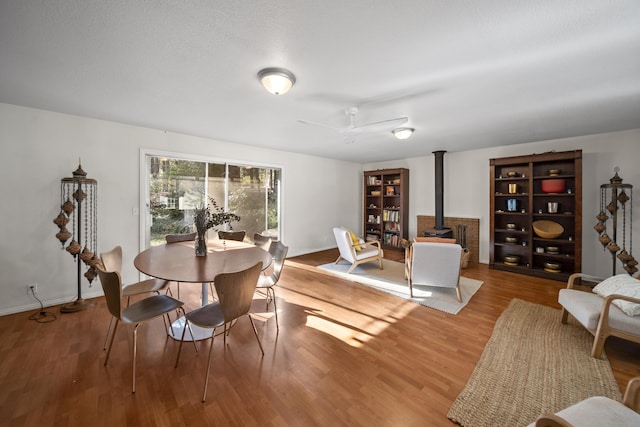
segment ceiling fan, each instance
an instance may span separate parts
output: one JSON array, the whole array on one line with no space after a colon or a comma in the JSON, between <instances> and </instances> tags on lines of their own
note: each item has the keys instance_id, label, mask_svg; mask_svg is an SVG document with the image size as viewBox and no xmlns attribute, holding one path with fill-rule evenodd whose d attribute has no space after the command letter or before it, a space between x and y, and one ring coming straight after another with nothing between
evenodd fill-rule
<instances>
[{"instance_id":1,"label":"ceiling fan","mask_svg":"<svg viewBox=\"0 0 640 427\"><path fill-rule=\"evenodd\" d=\"M369 134L390 131L407 122L409 117L403 117L392 119L356 126L355 121L355 117L359 110L358 107L351 107L344 110L349 119L349 124L344 127L335 127L323 124L298 120L298 122L309 125L317 126L331 129L336 131L342 135L347 143L353 143L358 135L365 134Z\"/></svg>"}]
</instances>

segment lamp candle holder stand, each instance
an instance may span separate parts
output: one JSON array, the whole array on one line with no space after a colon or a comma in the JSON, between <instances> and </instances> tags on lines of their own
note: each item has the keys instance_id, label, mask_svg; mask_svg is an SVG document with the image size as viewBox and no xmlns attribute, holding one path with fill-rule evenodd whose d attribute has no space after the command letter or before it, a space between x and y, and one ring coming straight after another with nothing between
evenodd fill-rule
<instances>
[{"instance_id":1,"label":"lamp candle holder stand","mask_svg":"<svg viewBox=\"0 0 640 427\"><path fill-rule=\"evenodd\" d=\"M593 227L599 235L598 239L604 248L610 252L612 257L612 275L616 275L616 257L622 264L624 269L630 276L638 271L637 262L632 254L632 184L622 184L623 179L618 174L619 170L617 166L614 170L615 174L610 180L610 184L601 184L600 189L600 213L596 216L598 223ZM611 224L609 234L607 230L607 222L611 218ZM627 229L627 206L629 210L629 226ZM622 220L622 230L619 229L619 220ZM627 252L627 239L629 244ZM621 240L622 246L618 245Z\"/></svg>"},{"instance_id":2,"label":"lamp candle holder stand","mask_svg":"<svg viewBox=\"0 0 640 427\"><path fill-rule=\"evenodd\" d=\"M61 307L61 313L69 313L81 311L95 306L95 302L89 301L82 298L82 264L88 267L84 275L90 286L97 274L96 265L101 264L97 252L97 181L86 177L86 173L80 164L72 176L61 179L61 212L53 222L61 229L56 236L66 251L73 256L77 267L77 296L76 300ZM71 221L71 230L67 230L67 224ZM66 243L70 238L71 242L65 247Z\"/></svg>"}]
</instances>

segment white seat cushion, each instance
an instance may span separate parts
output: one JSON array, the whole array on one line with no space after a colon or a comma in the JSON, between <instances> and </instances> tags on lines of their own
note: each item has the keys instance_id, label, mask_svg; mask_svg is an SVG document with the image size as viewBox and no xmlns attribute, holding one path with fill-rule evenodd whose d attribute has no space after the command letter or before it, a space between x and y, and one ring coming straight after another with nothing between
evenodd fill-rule
<instances>
[{"instance_id":1,"label":"white seat cushion","mask_svg":"<svg viewBox=\"0 0 640 427\"><path fill-rule=\"evenodd\" d=\"M640 426L640 414L634 411L621 403L606 397L600 396L591 397L558 412L555 414L575 426L586 427L617 427ZM530 427L535 426L535 422L527 426Z\"/></svg>"},{"instance_id":2,"label":"white seat cushion","mask_svg":"<svg viewBox=\"0 0 640 427\"><path fill-rule=\"evenodd\" d=\"M378 254L378 247L373 245L369 245L362 247L362 249L361 250L356 252L356 259L359 260L369 258Z\"/></svg>"},{"instance_id":3,"label":"white seat cushion","mask_svg":"<svg viewBox=\"0 0 640 427\"><path fill-rule=\"evenodd\" d=\"M559 292L558 302L566 309L587 329L593 333L596 330L602 306L604 300L600 297L594 294L574 289L561 289Z\"/></svg>"},{"instance_id":4,"label":"white seat cushion","mask_svg":"<svg viewBox=\"0 0 640 427\"><path fill-rule=\"evenodd\" d=\"M595 333L597 326L604 299L598 295L590 292L586 292L574 289L561 289L559 292L558 302L587 329ZM623 331L637 335L640 333L640 316L628 316L621 311L618 307L612 304L609 313L609 324L610 328Z\"/></svg>"}]
</instances>

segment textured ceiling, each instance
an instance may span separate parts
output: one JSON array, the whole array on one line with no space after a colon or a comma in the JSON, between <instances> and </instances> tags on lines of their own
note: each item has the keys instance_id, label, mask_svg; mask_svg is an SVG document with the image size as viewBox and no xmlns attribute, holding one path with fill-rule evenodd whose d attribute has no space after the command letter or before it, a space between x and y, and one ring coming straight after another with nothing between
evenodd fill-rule
<instances>
[{"instance_id":1,"label":"textured ceiling","mask_svg":"<svg viewBox=\"0 0 640 427\"><path fill-rule=\"evenodd\" d=\"M197 1L153 0L106 1L100 0L1 0L0 5L0 102L120 122L228 141L364 163L425 155L437 150L457 151L629 129L640 128L640 1L634 0L396 0L392 1L344 0ZM298 119L340 127L347 124L344 108L360 106L356 125L405 116L416 130L411 140L397 141L389 132L361 136L352 144L345 144L340 134L330 129L300 124ZM272 96L259 85L256 74L263 67L282 66L296 74L297 84L284 96Z\"/></svg>"}]
</instances>

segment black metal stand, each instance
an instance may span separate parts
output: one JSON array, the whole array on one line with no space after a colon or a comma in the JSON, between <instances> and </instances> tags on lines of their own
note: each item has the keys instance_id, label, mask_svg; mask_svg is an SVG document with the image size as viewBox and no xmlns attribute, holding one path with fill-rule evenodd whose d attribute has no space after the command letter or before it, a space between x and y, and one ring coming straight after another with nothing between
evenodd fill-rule
<instances>
[{"instance_id":1,"label":"black metal stand","mask_svg":"<svg viewBox=\"0 0 640 427\"><path fill-rule=\"evenodd\" d=\"M76 242L82 242L82 223L83 219L82 214L83 200L87 194L86 190L89 185L97 185L96 181L92 179L86 178L86 172L79 166L77 170L73 172L73 178L62 178L63 187L66 184L75 187L74 199L76 200L76 215L77 223L75 233ZM69 313L81 311L95 306L94 302L82 299L82 274L81 269L82 261L80 257L80 250L76 253L71 252L77 264L77 298L76 300L61 307L61 313Z\"/></svg>"},{"instance_id":2,"label":"black metal stand","mask_svg":"<svg viewBox=\"0 0 640 427\"><path fill-rule=\"evenodd\" d=\"M622 250L618 244L618 222L619 218L618 213L620 207L626 208L627 201L631 207L631 196L627 195L627 192L631 193L633 186L630 184L624 184L618 174L618 168L615 168L615 175L610 180L610 184L601 184L601 212L598 217L600 223L594 228L598 231L602 229L602 233L599 238L605 249L610 251L612 258L612 275L616 275L616 257L621 261L625 270L631 275L637 271L636 267L637 263L630 252L632 243L630 226L628 235L629 241L629 253L627 252L626 247L627 232L626 227L626 215L623 215L623 222L622 239L623 245ZM607 219L605 209L610 213L612 222L609 236L606 232L606 224ZM610 193L609 203L605 206L604 205L607 201L607 195Z\"/></svg>"}]
</instances>

